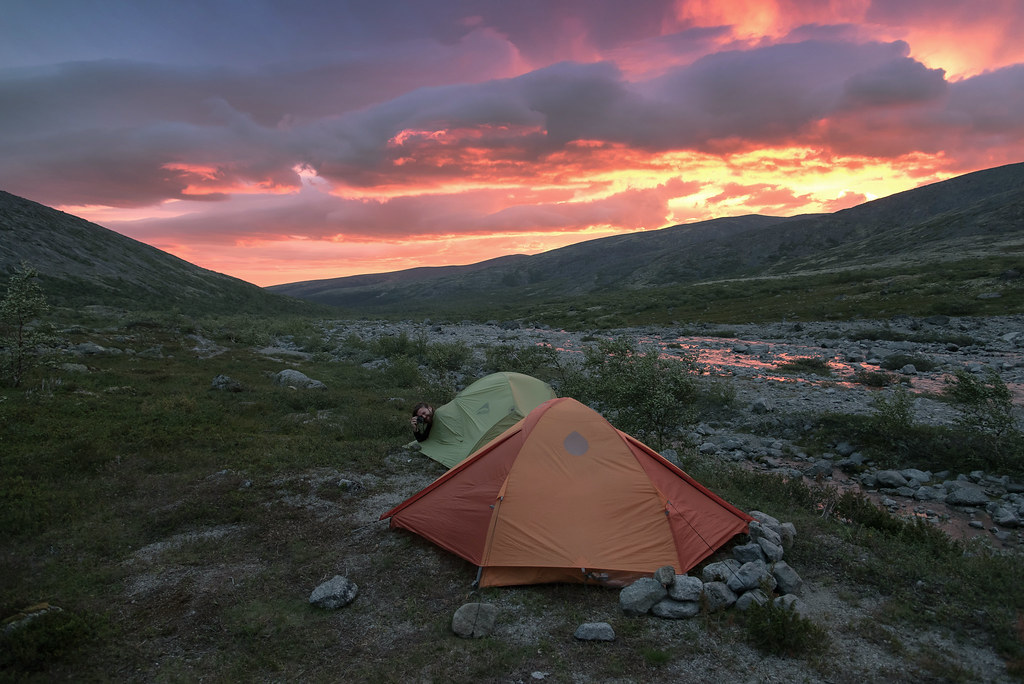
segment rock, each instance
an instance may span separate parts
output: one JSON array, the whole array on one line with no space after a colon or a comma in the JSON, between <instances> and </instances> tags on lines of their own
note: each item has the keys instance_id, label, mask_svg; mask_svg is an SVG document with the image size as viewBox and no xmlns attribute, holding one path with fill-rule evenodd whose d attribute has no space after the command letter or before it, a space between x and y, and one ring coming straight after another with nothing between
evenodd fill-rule
<instances>
[{"instance_id":1,"label":"rock","mask_svg":"<svg viewBox=\"0 0 1024 684\"><path fill-rule=\"evenodd\" d=\"M787 594L782 596L775 598L773 602L776 606L782 607L791 610L802 617L808 617L808 607L800 598L792 594Z\"/></svg>"},{"instance_id":2,"label":"rock","mask_svg":"<svg viewBox=\"0 0 1024 684\"><path fill-rule=\"evenodd\" d=\"M663 566L655 571L653 578L657 581L664 587L669 587L674 581L676 576L674 568L671 566Z\"/></svg>"},{"instance_id":3,"label":"rock","mask_svg":"<svg viewBox=\"0 0 1024 684\"><path fill-rule=\"evenodd\" d=\"M624 614L628 616L637 616L645 614L658 602L668 595L666 588L659 582L652 578L641 578L619 591L620 606Z\"/></svg>"},{"instance_id":4,"label":"rock","mask_svg":"<svg viewBox=\"0 0 1024 684\"><path fill-rule=\"evenodd\" d=\"M987 504L990 499L986 492L980 485L964 480L958 480L948 483L945 501L947 504L965 506L983 506Z\"/></svg>"},{"instance_id":5,"label":"rock","mask_svg":"<svg viewBox=\"0 0 1024 684\"><path fill-rule=\"evenodd\" d=\"M750 543L733 548L733 557L740 563L747 563L758 560L764 561L766 558L759 543L755 542Z\"/></svg>"},{"instance_id":6,"label":"rock","mask_svg":"<svg viewBox=\"0 0 1024 684\"><path fill-rule=\"evenodd\" d=\"M704 583L704 596L708 611L712 613L721 611L735 604L737 597L735 593L723 582L716 582Z\"/></svg>"},{"instance_id":7,"label":"rock","mask_svg":"<svg viewBox=\"0 0 1024 684\"><path fill-rule=\"evenodd\" d=\"M776 545L781 546L782 540L779 533L755 520L749 524L749 533L750 537L753 541L757 541L761 539L765 539Z\"/></svg>"},{"instance_id":8,"label":"rock","mask_svg":"<svg viewBox=\"0 0 1024 684\"><path fill-rule=\"evenodd\" d=\"M738 610L745 611L749 609L752 604L756 603L761 606L765 604L771 599L759 588L744 592L737 600L735 606Z\"/></svg>"},{"instance_id":9,"label":"rock","mask_svg":"<svg viewBox=\"0 0 1024 684\"><path fill-rule=\"evenodd\" d=\"M785 522L780 527L780 534L784 547L789 546L793 543L797 534L795 526L790 522Z\"/></svg>"},{"instance_id":10,"label":"rock","mask_svg":"<svg viewBox=\"0 0 1024 684\"><path fill-rule=\"evenodd\" d=\"M876 479L879 487L884 487L895 488L905 486L908 484L907 478L902 475L899 471L891 470L884 470L876 472Z\"/></svg>"},{"instance_id":11,"label":"rock","mask_svg":"<svg viewBox=\"0 0 1024 684\"><path fill-rule=\"evenodd\" d=\"M816 479L820 477L827 477L831 476L834 466L830 460L824 459L820 459L802 471L803 475L811 479Z\"/></svg>"},{"instance_id":12,"label":"rock","mask_svg":"<svg viewBox=\"0 0 1024 684\"><path fill-rule=\"evenodd\" d=\"M772 530L777 533L780 533L781 527L781 522L776 518L768 514L761 511L754 510L749 512L748 514L762 525L762 526Z\"/></svg>"},{"instance_id":13,"label":"rock","mask_svg":"<svg viewBox=\"0 0 1024 684\"><path fill-rule=\"evenodd\" d=\"M773 411L773 406L770 400L764 397L758 397L751 402L750 409L754 414L765 414Z\"/></svg>"},{"instance_id":14,"label":"rock","mask_svg":"<svg viewBox=\"0 0 1024 684\"><path fill-rule=\"evenodd\" d=\"M294 369L286 369L279 372L275 377L274 381L276 385L296 388L297 389L325 389L326 385L321 381L311 379L304 374Z\"/></svg>"},{"instance_id":15,"label":"rock","mask_svg":"<svg viewBox=\"0 0 1024 684\"><path fill-rule=\"evenodd\" d=\"M687 575L676 575L674 582L668 589L669 597L677 601L699 601L703 588L704 582L699 578Z\"/></svg>"},{"instance_id":16,"label":"rock","mask_svg":"<svg viewBox=\"0 0 1024 684\"><path fill-rule=\"evenodd\" d=\"M347 578L337 575L330 580L323 583L314 589L309 598L309 603L317 607L331 610L343 607L352 602L358 593L358 586Z\"/></svg>"},{"instance_id":17,"label":"rock","mask_svg":"<svg viewBox=\"0 0 1024 684\"><path fill-rule=\"evenodd\" d=\"M776 582L764 561L760 560L746 563L725 583L729 589L738 594L766 585L770 589L774 589Z\"/></svg>"},{"instance_id":18,"label":"rock","mask_svg":"<svg viewBox=\"0 0 1024 684\"><path fill-rule=\"evenodd\" d=\"M772 562L781 561L784 555L783 547L779 544L774 543L766 538L757 538L757 543L763 552L765 559Z\"/></svg>"},{"instance_id":19,"label":"rock","mask_svg":"<svg viewBox=\"0 0 1024 684\"><path fill-rule=\"evenodd\" d=\"M702 578L704 583L715 582L725 582L738 571L742 564L732 558L727 560L711 563L706 566L702 572Z\"/></svg>"},{"instance_id":20,"label":"rock","mask_svg":"<svg viewBox=\"0 0 1024 684\"><path fill-rule=\"evenodd\" d=\"M242 391L242 387L241 383L223 374L220 374L215 377L211 383L211 389L233 392L238 392Z\"/></svg>"},{"instance_id":21,"label":"rock","mask_svg":"<svg viewBox=\"0 0 1024 684\"><path fill-rule=\"evenodd\" d=\"M590 641L614 641L616 637L614 630L610 624L606 622L599 622L595 623L585 623L580 625L574 633L574 637L579 640Z\"/></svg>"},{"instance_id":22,"label":"rock","mask_svg":"<svg viewBox=\"0 0 1024 684\"><path fill-rule=\"evenodd\" d=\"M772 569L772 574L776 581L778 590L785 594L799 595L802 591L803 581L796 571L784 561L780 561L773 564Z\"/></svg>"},{"instance_id":23,"label":"rock","mask_svg":"<svg viewBox=\"0 0 1024 684\"><path fill-rule=\"evenodd\" d=\"M655 616L667 619L683 619L695 617L700 611L700 603L697 601L677 601L670 598L664 598L652 607L650 612Z\"/></svg>"},{"instance_id":24,"label":"rock","mask_svg":"<svg viewBox=\"0 0 1024 684\"><path fill-rule=\"evenodd\" d=\"M1007 506L997 506L991 513L993 523L1002 527L1016 528L1021 526L1021 519L1014 510Z\"/></svg>"},{"instance_id":25,"label":"rock","mask_svg":"<svg viewBox=\"0 0 1024 684\"><path fill-rule=\"evenodd\" d=\"M468 603L460 607L455 613L452 619L452 631L458 636L464 638L478 638L487 636L492 633L496 622L498 612L497 607L491 604L477 603Z\"/></svg>"}]
</instances>

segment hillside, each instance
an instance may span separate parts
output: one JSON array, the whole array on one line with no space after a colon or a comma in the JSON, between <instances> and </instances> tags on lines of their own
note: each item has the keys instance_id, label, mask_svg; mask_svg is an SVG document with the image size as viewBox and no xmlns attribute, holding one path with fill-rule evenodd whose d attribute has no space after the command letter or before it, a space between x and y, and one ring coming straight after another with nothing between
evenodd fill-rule
<instances>
[{"instance_id":1,"label":"hillside","mask_svg":"<svg viewBox=\"0 0 1024 684\"><path fill-rule=\"evenodd\" d=\"M269 290L363 312L397 310L414 290L432 292L431 304L443 308L474 302L508 303L720 280L805 274L827 270L889 266L912 266L955 258L1018 255L1024 246L1024 164L1014 164L969 174L887 197L834 213L788 217L748 216L724 218L583 242L533 256L516 255L460 267L415 270L278 285Z\"/></svg>"},{"instance_id":2,"label":"hillside","mask_svg":"<svg viewBox=\"0 0 1024 684\"><path fill-rule=\"evenodd\" d=\"M173 310L189 313L278 313L308 311L320 308L284 295L269 293L259 287L235 278L201 268L167 253L82 219L0 190L0 288L5 288L8 276L24 261L39 272L41 285L50 303L57 306L78 307L96 304L130 309Z\"/></svg>"}]
</instances>

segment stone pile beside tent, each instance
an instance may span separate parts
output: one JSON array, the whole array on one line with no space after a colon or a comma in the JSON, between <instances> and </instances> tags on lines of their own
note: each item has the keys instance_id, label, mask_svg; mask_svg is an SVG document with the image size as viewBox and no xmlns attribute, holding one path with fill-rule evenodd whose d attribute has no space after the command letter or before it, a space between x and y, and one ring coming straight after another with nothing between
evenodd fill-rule
<instances>
[{"instance_id":1,"label":"stone pile beside tent","mask_svg":"<svg viewBox=\"0 0 1024 684\"><path fill-rule=\"evenodd\" d=\"M799 598L804 583L797 572L783 560L784 547L790 545L797 532L791 523L781 523L773 517L760 511L752 511L748 543L733 547L732 557L710 563L703 568L700 577L684 574L679 576L671 566L662 567L651 577L638 580L620 590L620 607L626 616L636 616L649 614L668 619L694 618L703 610L714 613L734 606L745 611L754 603L762 605L772 600L802 614L807 610Z\"/></svg>"}]
</instances>

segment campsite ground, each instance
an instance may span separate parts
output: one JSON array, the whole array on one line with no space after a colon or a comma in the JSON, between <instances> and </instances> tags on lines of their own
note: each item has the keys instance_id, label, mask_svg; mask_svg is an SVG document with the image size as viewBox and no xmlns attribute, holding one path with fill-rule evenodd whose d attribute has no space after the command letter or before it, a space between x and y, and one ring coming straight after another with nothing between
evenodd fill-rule
<instances>
[{"instance_id":1,"label":"campsite ground","mask_svg":"<svg viewBox=\"0 0 1024 684\"><path fill-rule=\"evenodd\" d=\"M615 590L563 585L472 590L475 568L415 535L389 529L378 516L443 473L442 467L403 445L408 441L407 409L439 386L426 380L433 356L410 360L398 348L422 334L426 351L452 352L459 341L479 356L496 344L534 345L534 335L562 335L561 331L350 322L270 328L269 336L233 321L192 323L117 318L81 322L68 330L72 366L41 371L26 388L0 393L4 540L0 546L0 603L4 618L41 603L58 608L3 634L0 679L328 681L619 682L675 681L786 682L1013 682L1024 674L1024 630L1018 556L1013 549L955 545L929 531L859 511L857 520L827 514L828 490L815 482L794 483L736 468L730 458L679 447L687 471L742 509L758 509L795 524L798 534L785 559L802 575L810 619L827 634L805 653L767 656L741 613L729 611L681 621L624 617ZM736 372L735 413L713 428L732 432L765 418L750 409L755 397L770 398L774 415L809 408L867 410L863 388L800 382L774 384ZM462 640L451 633L452 614L469 600L493 603L500 609L496 631L485 639ZM309 606L312 589L338 574L360 586L355 602L333 612ZM611 623L618 637L611 643L582 643L572 636L579 623ZM327 385L316 391L274 385L274 375L293 367ZM752 342L784 338L769 328L733 336ZM210 380L222 374L238 382L237 391L212 389ZM997 344L986 342L975 353L984 361ZM943 419L938 405L924 413ZM581 343L591 333L569 335Z\"/></svg>"}]
</instances>

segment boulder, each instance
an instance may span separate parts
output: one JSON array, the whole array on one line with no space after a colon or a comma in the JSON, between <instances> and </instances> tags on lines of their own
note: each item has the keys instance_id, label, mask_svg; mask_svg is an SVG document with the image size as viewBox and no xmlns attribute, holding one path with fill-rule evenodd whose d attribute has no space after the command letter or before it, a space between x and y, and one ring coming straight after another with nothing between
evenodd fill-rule
<instances>
[{"instance_id":1,"label":"boulder","mask_svg":"<svg viewBox=\"0 0 1024 684\"><path fill-rule=\"evenodd\" d=\"M628 616L637 616L645 614L658 602L667 596L668 592L662 584L653 578L641 578L619 591L620 606L624 614Z\"/></svg>"},{"instance_id":2,"label":"boulder","mask_svg":"<svg viewBox=\"0 0 1024 684\"><path fill-rule=\"evenodd\" d=\"M764 561L760 560L746 563L725 583L729 589L737 594L766 585L771 589L775 588L775 580Z\"/></svg>"},{"instance_id":3,"label":"boulder","mask_svg":"<svg viewBox=\"0 0 1024 684\"><path fill-rule=\"evenodd\" d=\"M723 582L715 582L704 583L704 596L708 611L712 613L720 611L728 608L735 604L737 597L735 593Z\"/></svg>"},{"instance_id":4,"label":"boulder","mask_svg":"<svg viewBox=\"0 0 1024 684\"><path fill-rule=\"evenodd\" d=\"M766 604L770 599L760 588L744 592L737 600L735 606L738 610L745 611L749 609L751 605L755 603L762 605Z\"/></svg>"},{"instance_id":5,"label":"boulder","mask_svg":"<svg viewBox=\"0 0 1024 684\"><path fill-rule=\"evenodd\" d=\"M452 631L457 635L463 638L477 638L488 636L493 630L496 622L498 610L494 605L482 603L468 603L460 607L455 613L452 620Z\"/></svg>"},{"instance_id":6,"label":"boulder","mask_svg":"<svg viewBox=\"0 0 1024 684\"><path fill-rule=\"evenodd\" d=\"M772 567L772 574L776 581L778 590L784 594L789 594L798 595L802 592L803 580L795 570L784 561L776 562Z\"/></svg>"},{"instance_id":7,"label":"boulder","mask_svg":"<svg viewBox=\"0 0 1024 684\"><path fill-rule=\"evenodd\" d=\"M983 506L987 504L990 499L984 488L977 484L966 480L958 480L948 483L945 501L948 504L966 506Z\"/></svg>"},{"instance_id":8,"label":"boulder","mask_svg":"<svg viewBox=\"0 0 1024 684\"><path fill-rule=\"evenodd\" d=\"M725 582L738 571L742 564L734 559L726 559L726 560L708 564L702 571L702 578L704 583L713 582Z\"/></svg>"},{"instance_id":9,"label":"boulder","mask_svg":"<svg viewBox=\"0 0 1024 684\"><path fill-rule=\"evenodd\" d=\"M574 637L579 640L588 641L614 641L616 637L614 630L610 624L606 622L599 622L595 623L585 623L580 625L574 633Z\"/></svg>"},{"instance_id":10,"label":"boulder","mask_svg":"<svg viewBox=\"0 0 1024 684\"><path fill-rule=\"evenodd\" d=\"M670 598L677 601L699 601L703 588L704 582L699 578L687 575L676 575L675 580L668 589L668 593Z\"/></svg>"},{"instance_id":11,"label":"boulder","mask_svg":"<svg viewBox=\"0 0 1024 684\"><path fill-rule=\"evenodd\" d=\"M660 601L651 608L651 613L656 616L667 619L683 619L695 617L700 613L700 603L697 601L677 601L670 598L665 598Z\"/></svg>"},{"instance_id":12,"label":"boulder","mask_svg":"<svg viewBox=\"0 0 1024 684\"><path fill-rule=\"evenodd\" d=\"M309 603L317 607L331 610L346 606L353 601L358 592L358 586L347 578L336 574L331 580L323 583L314 589L309 598Z\"/></svg>"},{"instance_id":13,"label":"boulder","mask_svg":"<svg viewBox=\"0 0 1024 684\"><path fill-rule=\"evenodd\" d=\"M285 369L276 374L274 381L276 385L301 389L325 389L326 385L321 381L312 379L299 371L292 369Z\"/></svg>"},{"instance_id":14,"label":"boulder","mask_svg":"<svg viewBox=\"0 0 1024 684\"><path fill-rule=\"evenodd\" d=\"M877 485L881 487L896 488L906 486L908 482L907 478L902 475L899 471L891 470L884 470L876 472Z\"/></svg>"}]
</instances>

